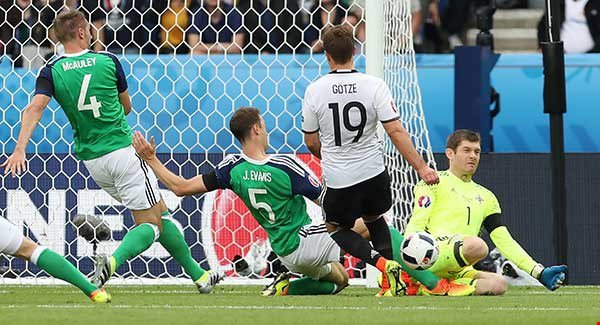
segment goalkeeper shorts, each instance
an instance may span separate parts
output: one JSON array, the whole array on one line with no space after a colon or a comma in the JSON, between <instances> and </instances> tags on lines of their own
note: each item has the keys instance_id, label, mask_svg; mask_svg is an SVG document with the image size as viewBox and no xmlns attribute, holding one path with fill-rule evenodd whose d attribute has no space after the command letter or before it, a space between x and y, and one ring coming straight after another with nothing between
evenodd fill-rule
<instances>
[{"instance_id":1,"label":"goalkeeper shorts","mask_svg":"<svg viewBox=\"0 0 600 325\"><path fill-rule=\"evenodd\" d=\"M463 243L463 239L461 235L456 235L449 237L439 237L437 238L439 250L439 258L429 270L437 276L441 278L450 279L473 278L477 275L479 271L475 270L471 265L467 265L460 254L460 250Z\"/></svg>"},{"instance_id":2,"label":"goalkeeper shorts","mask_svg":"<svg viewBox=\"0 0 600 325\"><path fill-rule=\"evenodd\" d=\"M340 248L330 236L326 229L325 224L319 225L308 225L301 228L299 232L300 242L295 251L285 256L280 256L279 259L288 270L295 273L300 273L313 279L318 280L330 274L332 270L331 263L340 261Z\"/></svg>"},{"instance_id":3,"label":"goalkeeper shorts","mask_svg":"<svg viewBox=\"0 0 600 325\"><path fill-rule=\"evenodd\" d=\"M0 216L0 253L5 253L10 255L14 255L18 250L22 244L24 238L23 234L23 230L18 227L4 218Z\"/></svg>"}]
</instances>

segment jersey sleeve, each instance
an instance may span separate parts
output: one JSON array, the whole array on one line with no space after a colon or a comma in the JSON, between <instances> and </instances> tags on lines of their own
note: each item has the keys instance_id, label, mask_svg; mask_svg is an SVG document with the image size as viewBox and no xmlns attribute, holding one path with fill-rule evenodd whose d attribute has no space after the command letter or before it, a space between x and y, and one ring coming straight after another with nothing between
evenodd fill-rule
<instances>
[{"instance_id":1,"label":"jersey sleeve","mask_svg":"<svg viewBox=\"0 0 600 325\"><path fill-rule=\"evenodd\" d=\"M234 156L228 156L215 168L214 172L216 180L215 187L213 189L232 189L231 181L231 177L230 173L235 164Z\"/></svg>"},{"instance_id":2,"label":"jersey sleeve","mask_svg":"<svg viewBox=\"0 0 600 325\"><path fill-rule=\"evenodd\" d=\"M108 52L101 52L107 55L111 58L115 65L115 71L117 82L117 87L118 93L122 93L128 89L128 86L124 71L120 62L117 57L113 54Z\"/></svg>"},{"instance_id":3,"label":"jersey sleeve","mask_svg":"<svg viewBox=\"0 0 600 325\"><path fill-rule=\"evenodd\" d=\"M34 95L40 94L45 95L49 97L53 97L54 91L53 80L51 68L50 66L44 66L40 71L36 80L36 86Z\"/></svg>"},{"instance_id":4,"label":"jersey sleeve","mask_svg":"<svg viewBox=\"0 0 600 325\"><path fill-rule=\"evenodd\" d=\"M374 99L376 113L379 120L383 123L394 121L399 119L399 114L395 106L394 100L390 90L386 83L381 79L380 82L375 93L375 101Z\"/></svg>"},{"instance_id":5,"label":"jersey sleeve","mask_svg":"<svg viewBox=\"0 0 600 325\"><path fill-rule=\"evenodd\" d=\"M499 202L494 194L490 191L488 191L488 200L486 200L486 212L485 216L487 217L496 214L501 214L501 210Z\"/></svg>"},{"instance_id":6,"label":"jersey sleeve","mask_svg":"<svg viewBox=\"0 0 600 325\"><path fill-rule=\"evenodd\" d=\"M295 158L283 156L277 159L283 162L290 168L286 171L290 177L292 189L292 194L297 195L301 195L311 200L318 200L322 190L321 183L311 170L304 164L300 162Z\"/></svg>"},{"instance_id":7,"label":"jersey sleeve","mask_svg":"<svg viewBox=\"0 0 600 325\"><path fill-rule=\"evenodd\" d=\"M437 185L428 185L422 181L415 186L414 193L415 202L414 204L413 213L406 227L405 233L408 234L426 230L434 205L436 202L436 193Z\"/></svg>"},{"instance_id":8,"label":"jersey sleeve","mask_svg":"<svg viewBox=\"0 0 600 325\"><path fill-rule=\"evenodd\" d=\"M318 118L314 110L314 105L311 104L312 101L311 94L308 87L303 98L302 107L302 131L305 133L313 133L318 132L320 128Z\"/></svg>"}]
</instances>

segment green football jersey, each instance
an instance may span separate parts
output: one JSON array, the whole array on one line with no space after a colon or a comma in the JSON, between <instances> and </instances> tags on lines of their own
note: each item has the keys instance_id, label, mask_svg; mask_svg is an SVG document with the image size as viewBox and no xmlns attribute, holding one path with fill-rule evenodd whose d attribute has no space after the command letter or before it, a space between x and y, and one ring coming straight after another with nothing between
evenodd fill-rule
<instances>
[{"instance_id":1,"label":"green football jersey","mask_svg":"<svg viewBox=\"0 0 600 325\"><path fill-rule=\"evenodd\" d=\"M321 187L319 182L311 171L301 163L289 156L273 155L263 161L252 160L244 155L227 156L215 169L217 187L223 189L230 189L240 197L260 225L265 229L274 252L280 256L285 256L293 252L299 246L301 234L299 232L302 227L311 223L311 219L306 210L306 203L304 197L313 200L317 199L321 192Z\"/></svg>"},{"instance_id":2,"label":"green football jersey","mask_svg":"<svg viewBox=\"0 0 600 325\"><path fill-rule=\"evenodd\" d=\"M98 53L87 50L74 54L67 54L51 62L42 68L36 82L36 89L35 94L42 94L50 97L54 96L66 114L72 127L76 156L82 160L94 159L131 144L132 140L131 130L126 121L124 111L117 95L127 89L127 84L122 67L117 58L112 54L105 52Z\"/></svg>"},{"instance_id":3,"label":"green football jersey","mask_svg":"<svg viewBox=\"0 0 600 325\"><path fill-rule=\"evenodd\" d=\"M473 181L465 182L449 171L440 171L439 176L439 183L434 185L428 185L421 181L414 189L415 201L413 213L406 228L406 233L412 233L425 230L437 237L459 234L463 235L478 236L484 221L488 216L501 213L500 206L496 197L491 191Z\"/></svg>"}]
</instances>

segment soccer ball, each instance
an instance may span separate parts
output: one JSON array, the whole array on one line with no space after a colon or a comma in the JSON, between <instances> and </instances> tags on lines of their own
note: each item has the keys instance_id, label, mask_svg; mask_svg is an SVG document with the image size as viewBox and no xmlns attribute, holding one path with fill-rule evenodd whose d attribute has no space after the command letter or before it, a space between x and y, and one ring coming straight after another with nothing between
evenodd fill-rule
<instances>
[{"instance_id":1,"label":"soccer ball","mask_svg":"<svg viewBox=\"0 0 600 325\"><path fill-rule=\"evenodd\" d=\"M428 233L424 232L418 232L405 237L401 245L401 257L407 266L413 269L420 270L424 270L429 268L436 262L439 255L439 249L436 241L434 237Z\"/></svg>"}]
</instances>

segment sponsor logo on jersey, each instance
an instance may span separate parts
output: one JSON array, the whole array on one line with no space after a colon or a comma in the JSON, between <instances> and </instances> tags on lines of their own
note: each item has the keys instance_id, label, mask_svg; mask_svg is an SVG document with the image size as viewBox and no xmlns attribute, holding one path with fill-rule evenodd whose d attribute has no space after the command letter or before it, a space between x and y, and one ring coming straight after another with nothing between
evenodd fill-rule
<instances>
[{"instance_id":1,"label":"sponsor logo on jersey","mask_svg":"<svg viewBox=\"0 0 600 325\"><path fill-rule=\"evenodd\" d=\"M390 102L392 110L396 113L398 112L396 108L393 100Z\"/></svg>"},{"instance_id":2,"label":"sponsor logo on jersey","mask_svg":"<svg viewBox=\"0 0 600 325\"><path fill-rule=\"evenodd\" d=\"M418 202L419 207L427 208L428 207L431 205L431 199L426 195L422 195L424 196L419 197Z\"/></svg>"},{"instance_id":3,"label":"sponsor logo on jersey","mask_svg":"<svg viewBox=\"0 0 600 325\"><path fill-rule=\"evenodd\" d=\"M484 200L479 194L478 194L476 198L474 199L476 200L481 204L483 204Z\"/></svg>"}]
</instances>

